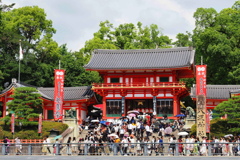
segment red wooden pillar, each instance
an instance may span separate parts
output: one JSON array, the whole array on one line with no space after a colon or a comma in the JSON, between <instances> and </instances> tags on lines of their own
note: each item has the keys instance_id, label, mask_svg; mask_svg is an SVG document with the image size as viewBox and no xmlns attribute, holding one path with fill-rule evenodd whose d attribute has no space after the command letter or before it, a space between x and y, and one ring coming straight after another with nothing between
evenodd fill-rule
<instances>
[{"instance_id":1,"label":"red wooden pillar","mask_svg":"<svg viewBox=\"0 0 240 160\"><path fill-rule=\"evenodd\" d=\"M178 114L179 114L179 110L178 101L177 95L174 95L173 102L173 116L174 116Z\"/></svg>"},{"instance_id":2,"label":"red wooden pillar","mask_svg":"<svg viewBox=\"0 0 240 160\"><path fill-rule=\"evenodd\" d=\"M103 119L106 119L106 106L107 108L106 103L106 98L107 97L103 96L103 101L102 99L103 105L103 109L102 107L103 111Z\"/></svg>"}]
</instances>

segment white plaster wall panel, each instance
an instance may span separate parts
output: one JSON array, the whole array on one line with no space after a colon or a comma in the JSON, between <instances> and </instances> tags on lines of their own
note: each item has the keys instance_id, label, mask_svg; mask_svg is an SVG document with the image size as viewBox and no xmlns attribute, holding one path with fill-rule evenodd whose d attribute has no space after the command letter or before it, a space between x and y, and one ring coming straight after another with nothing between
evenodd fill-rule
<instances>
[{"instance_id":1,"label":"white plaster wall panel","mask_svg":"<svg viewBox=\"0 0 240 160\"><path fill-rule=\"evenodd\" d=\"M168 93L167 92L166 97L173 97L173 95Z\"/></svg>"},{"instance_id":2,"label":"white plaster wall panel","mask_svg":"<svg viewBox=\"0 0 240 160\"><path fill-rule=\"evenodd\" d=\"M169 82L173 82L173 79L171 75L169 78Z\"/></svg>"},{"instance_id":3,"label":"white plaster wall panel","mask_svg":"<svg viewBox=\"0 0 240 160\"><path fill-rule=\"evenodd\" d=\"M124 97L133 97L133 94L128 94Z\"/></svg>"},{"instance_id":4,"label":"white plaster wall panel","mask_svg":"<svg viewBox=\"0 0 240 160\"><path fill-rule=\"evenodd\" d=\"M115 94L115 97L123 97L119 94Z\"/></svg>"},{"instance_id":5,"label":"white plaster wall panel","mask_svg":"<svg viewBox=\"0 0 240 160\"><path fill-rule=\"evenodd\" d=\"M105 97L113 97L113 94L109 94Z\"/></svg>"},{"instance_id":6,"label":"white plaster wall panel","mask_svg":"<svg viewBox=\"0 0 240 160\"><path fill-rule=\"evenodd\" d=\"M107 83L110 83L110 78L108 76L107 81Z\"/></svg>"},{"instance_id":7,"label":"white plaster wall panel","mask_svg":"<svg viewBox=\"0 0 240 160\"><path fill-rule=\"evenodd\" d=\"M146 94L146 97L154 97L150 94Z\"/></svg>"},{"instance_id":8,"label":"white plaster wall panel","mask_svg":"<svg viewBox=\"0 0 240 160\"><path fill-rule=\"evenodd\" d=\"M144 94L134 94L134 97L144 97Z\"/></svg>"},{"instance_id":9,"label":"white plaster wall panel","mask_svg":"<svg viewBox=\"0 0 240 160\"><path fill-rule=\"evenodd\" d=\"M157 98L158 97L164 97L164 94L158 94Z\"/></svg>"},{"instance_id":10,"label":"white plaster wall panel","mask_svg":"<svg viewBox=\"0 0 240 160\"><path fill-rule=\"evenodd\" d=\"M67 103L63 106L70 106L70 103Z\"/></svg>"},{"instance_id":11,"label":"white plaster wall panel","mask_svg":"<svg viewBox=\"0 0 240 160\"><path fill-rule=\"evenodd\" d=\"M120 77L120 83L123 83L123 79L124 78Z\"/></svg>"},{"instance_id":12,"label":"white plaster wall panel","mask_svg":"<svg viewBox=\"0 0 240 160\"><path fill-rule=\"evenodd\" d=\"M150 80L151 83L154 82L154 77L151 77Z\"/></svg>"},{"instance_id":13,"label":"white plaster wall panel","mask_svg":"<svg viewBox=\"0 0 240 160\"><path fill-rule=\"evenodd\" d=\"M81 110L81 119L86 119L86 111Z\"/></svg>"}]
</instances>

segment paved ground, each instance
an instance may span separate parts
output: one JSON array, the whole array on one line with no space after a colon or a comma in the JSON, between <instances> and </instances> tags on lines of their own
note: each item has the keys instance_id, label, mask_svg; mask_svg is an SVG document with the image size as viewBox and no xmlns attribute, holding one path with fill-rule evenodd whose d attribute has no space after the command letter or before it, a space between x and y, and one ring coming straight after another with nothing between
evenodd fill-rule
<instances>
[{"instance_id":1,"label":"paved ground","mask_svg":"<svg viewBox=\"0 0 240 160\"><path fill-rule=\"evenodd\" d=\"M239 160L240 158L240 157L223 157L219 156L211 157L198 157L200 156L192 157L179 156L177 157L171 157L167 156L161 157L160 156L156 157L143 156L139 157L133 156L134 157L128 156L0 156L0 160L41 160L113 160L114 157L114 160L136 160L134 159L143 160L147 160L145 159L152 160L160 160L158 159L165 160L206 160L210 160L208 159L215 160Z\"/></svg>"}]
</instances>

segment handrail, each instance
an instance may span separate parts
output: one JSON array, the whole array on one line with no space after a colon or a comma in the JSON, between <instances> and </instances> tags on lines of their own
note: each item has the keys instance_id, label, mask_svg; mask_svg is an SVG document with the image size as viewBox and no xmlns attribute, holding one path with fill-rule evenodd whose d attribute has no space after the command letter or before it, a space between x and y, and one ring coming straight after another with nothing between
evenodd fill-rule
<instances>
[{"instance_id":1,"label":"handrail","mask_svg":"<svg viewBox=\"0 0 240 160\"><path fill-rule=\"evenodd\" d=\"M92 87L93 89L98 88L168 88L166 87L171 88L184 88L186 87L184 82L152 82L148 83L147 82L143 83L93 83L93 87Z\"/></svg>"}]
</instances>

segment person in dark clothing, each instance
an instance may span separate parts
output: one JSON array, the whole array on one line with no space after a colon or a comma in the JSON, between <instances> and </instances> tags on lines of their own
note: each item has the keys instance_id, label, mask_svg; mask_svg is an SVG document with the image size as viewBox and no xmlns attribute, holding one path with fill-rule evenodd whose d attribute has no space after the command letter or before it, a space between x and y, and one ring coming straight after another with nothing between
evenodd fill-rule
<instances>
[{"instance_id":1,"label":"person in dark clothing","mask_svg":"<svg viewBox=\"0 0 240 160\"><path fill-rule=\"evenodd\" d=\"M5 136L5 139L3 141L5 148L5 155L8 155L9 153L9 147L10 141L7 136L6 138Z\"/></svg>"}]
</instances>

